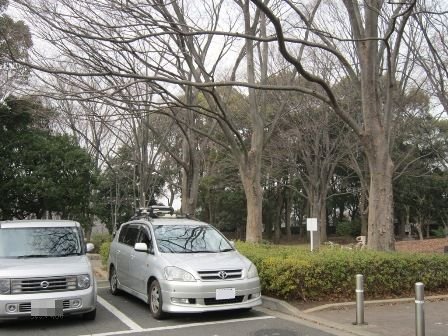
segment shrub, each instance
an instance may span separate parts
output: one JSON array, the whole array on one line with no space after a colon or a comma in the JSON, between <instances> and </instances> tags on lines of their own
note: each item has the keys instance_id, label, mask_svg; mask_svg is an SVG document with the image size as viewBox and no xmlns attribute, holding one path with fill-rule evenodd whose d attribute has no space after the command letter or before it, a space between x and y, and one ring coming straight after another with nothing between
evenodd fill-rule
<instances>
[{"instance_id":1,"label":"shrub","mask_svg":"<svg viewBox=\"0 0 448 336\"><path fill-rule=\"evenodd\" d=\"M264 294L286 299L318 300L353 300L355 296L355 280L356 274L364 274L365 298L379 298L405 296L412 296L415 283L420 281L425 284L425 289L429 292L435 292L448 289L448 256L441 254L422 254L377 252L365 250L354 250L323 248L317 252L310 252L304 248L260 245L237 242L237 249L254 262L258 269Z\"/></svg>"},{"instance_id":2,"label":"shrub","mask_svg":"<svg viewBox=\"0 0 448 336\"><path fill-rule=\"evenodd\" d=\"M104 241L100 247L100 251L99 251L101 258L102 263L105 267L107 264L107 263L110 247L111 243L110 241L106 241L105 243Z\"/></svg>"},{"instance_id":3,"label":"shrub","mask_svg":"<svg viewBox=\"0 0 448 336\"><path fill-rule=\"evenodd\" d=\"M112 239L111 235L108 233L104 233L106 234L98 234L92 235L91 239L91 243L93 243L95 247L94 251L92 252L96 253L99 253L101 247L104 242L110 242Z\"/></svg>"},{"instance_id":4,"label":"shrub","mask_svg":"<svg viewBox=\"0 0 448 336\"><path fill-rule=\"evenodd\" d=\"M355 237L360 235L361 229L361 224L359 220L355 220L351 221L342 221L337 223L336 228L336 234L339 236L351 236Z\"/></svg>"},{"instance_id":5,"label":"shrub","mask_svg":"<svg viewBox=\"0 0 448 336\"><path fill-rule=\"evenodd\" d=\"M443 238L447 237L447 233L444 227L443 226L439 226L437 229L433 230L431 230L432 235L438 238Z\"/></svg>"}]
</instances>

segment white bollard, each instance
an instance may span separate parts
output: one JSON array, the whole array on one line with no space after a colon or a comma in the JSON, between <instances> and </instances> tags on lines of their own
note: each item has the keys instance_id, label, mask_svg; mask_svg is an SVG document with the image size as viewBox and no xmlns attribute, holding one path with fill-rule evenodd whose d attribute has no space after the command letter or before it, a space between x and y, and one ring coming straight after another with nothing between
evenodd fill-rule
<instances>
[{"instance_id":1,"label":"white bollard","mask_svg":"<svg viewBox=\"0 0 448 336\"><path fill-rule=\"evenodd\" d=\"M364 282L363 278L364 278L362 274L357 274L356 277L356 322L352 324L359 325L363 325L367 324L364 320Z\"/></svg>"}]
</instances>

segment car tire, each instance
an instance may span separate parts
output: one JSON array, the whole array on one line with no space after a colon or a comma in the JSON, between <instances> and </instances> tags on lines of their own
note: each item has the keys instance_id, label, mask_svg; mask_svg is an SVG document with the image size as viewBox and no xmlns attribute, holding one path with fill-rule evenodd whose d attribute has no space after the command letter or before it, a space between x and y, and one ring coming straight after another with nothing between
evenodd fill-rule
<instances>
[{"instance_id":1,"label":"car tire","mask_svg":"<svg viewBox=\"0 0 448 336\"><path fill-rule=\"evenodd\" d=\"M160 320L167 316L166 315L163 311L162 309L163 305L162 293L160 285L158 281L154 280L151 284L149 288L148 299L149 306L151 314L155 319Z\"/></svg>"},{"instance_id":2,"label":"car tire","mask_svg":"<svg viewBox=\"0 0 448 336\"><path fill-rule=\"evenodd\" d=\"M87 313L84 313L83 315L83 319L86 320L91 321L95 320L96 316L96 307L95 309Z\"/></svg>"},{"instance_id":3,"label":"car tire","mask_svg":"<svg viewBox=\"0 0 448 336\"><path fill-rule=\"evenodd\" d=\"M118 277L115 268L112 266L110 270L109 283L110 287L110 291L112 295L118 295L120 291L118 288Z\"/></svg>"}]
</instances>

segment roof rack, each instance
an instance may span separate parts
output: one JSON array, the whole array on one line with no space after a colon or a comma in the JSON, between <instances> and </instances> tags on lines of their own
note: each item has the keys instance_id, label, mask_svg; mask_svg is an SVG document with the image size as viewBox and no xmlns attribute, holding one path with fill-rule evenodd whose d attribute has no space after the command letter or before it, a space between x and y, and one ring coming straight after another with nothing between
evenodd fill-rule
<instances>
[{"instance_id":1,"label":"roof rack","mask_svg":"<svg viewBox=\"0 0 448 336\"><path fill-rule=\"evenodd\" d=\"M173 207L160 205L154 205L144 208L139 208L136 212L131 218L131 220L137 219L148 218L157 218L162 217L168 215L172 216L174 215L174 211Z\"/></svg>"}]
</instances>

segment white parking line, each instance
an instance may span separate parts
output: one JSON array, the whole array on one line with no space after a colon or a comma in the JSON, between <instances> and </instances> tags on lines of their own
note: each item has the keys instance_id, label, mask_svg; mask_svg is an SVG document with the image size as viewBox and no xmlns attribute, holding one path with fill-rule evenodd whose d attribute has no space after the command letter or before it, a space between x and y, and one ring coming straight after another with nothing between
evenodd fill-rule
<instances>
[{"instance_id":1,"label":"white parking line","mask_svg":"<svg viewBox=\"0 0 448 336\"><path fill-rule=\"evenodd\" d=\"M99 296L97 296L97 301L105 308L115 316L122 322L128 326L131 329L130 332L134 332L143 330L143 328L136 323L119 310L105 300Z\"/></svg>"},{"instance_id":2,"label":"white parking line","mask_svg":"<svg viewBox=\"0 0 448 336\"><path fill-rule=\"evenodd\" d=\"M273 316L262 316L258 317L235 319L218 321L206 322L193 323L180 325L169 326L150 328L135 330L120 331L100 333L95 334L83 335L79 336L109 336L129 334L137 332L146 332L159 331L181 329L202 326L224 324L229 323L246 322L258 320L271 319L277 318Z\"/></svg>"}]
</instances>

